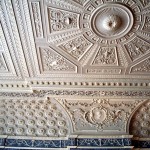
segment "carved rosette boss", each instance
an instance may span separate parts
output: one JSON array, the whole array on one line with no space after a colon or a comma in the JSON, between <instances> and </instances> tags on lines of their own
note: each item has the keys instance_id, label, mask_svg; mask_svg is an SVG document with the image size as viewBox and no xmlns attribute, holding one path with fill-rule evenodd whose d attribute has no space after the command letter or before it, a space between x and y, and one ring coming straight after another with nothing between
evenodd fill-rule
<instances>
[{"instance_id":1,"label":"carved rosette boss","mask_svg":"<svg viewBox=\"0 0 150 150\"><path fill-rule=\"evenodd\" d=\"M82 16L81 26L84 32L84 36L92 42L96 42L100 43L105 46L108 45L113 45L118 43L121 44L125 42L126 42L124 36L128 34L130 37L130 33L136 31L134 30L138 30L139 26L137 26L138 22L141 17L141 16L138 12L138 6L132 1L124 3L114 2L109 2L105 3L97 0L98 1L90 1L86 4L83 15ZM132 10L134 9L130 8L134 5L137 9ZM136 35L132 35L132 37L134 36Z\"/></svg>"}]
</instances>

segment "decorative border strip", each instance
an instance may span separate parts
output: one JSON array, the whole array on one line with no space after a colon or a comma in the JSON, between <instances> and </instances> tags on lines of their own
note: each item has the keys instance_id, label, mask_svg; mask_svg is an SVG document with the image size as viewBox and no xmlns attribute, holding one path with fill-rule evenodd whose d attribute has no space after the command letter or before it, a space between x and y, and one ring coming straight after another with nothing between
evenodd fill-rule
<instances>
[{"instance_id":1,"label":"decorative border strip","mask_svg":"<svg viewBox=\"0 0 150 150\"><path fill-rule=\"evenodd\" d=\"M150 139L149 141L145 141L133 140L132 143L135 147L136 148L149 148L150 150Z\"/></svg>"},{"instance_id":2,"label":"decorative border strip","mask_svg":"<svg viewBox=\"0 0 150 150\"><path fill-rule=\"evenodd\" d=\"M26 148L33 148L31 149L40 148L59 148L76 147L87 147L100 148L114 147L118 148L131 146L132 142L131 143L131 138L70 138L66 140L58 140L57 137L54 141L54 139L50 140L43 140L27 139L16 139L16 137L14 138L15 139L7 137L9 138L1 138L0 141L0 146L4 146L6 148L21 148L19 147ZM42 137L40 138L42 139Z\"/></svg>"},{"instance_id":3,"label":"decorative border strip","mask_svg":"<svg viewBox=\"0 0 150 150\"><path fill-rule=\"evenodd\" d=\"M114 88L120 87L118 88L123 87L127 87L125 88L132 87L137 88L141 87L146 88L150 88L150 83L148 82L122 82L124 81L117 82L111 81L103 82L105 81L99 82L95 81L95 82L82 81L84 82L77 81L75 82L69 81L63 82L65 81L40 81L36 80L38 81L30 81L30 85L36 88L37 87L43 87L48 86L46 87L52 86L56 86L61 87L61 86L65 87L63 86L70 87L81 87L79 88L84 87L85 89L85 87L89 88L87 87L111 87L109 88L116 87Z\"/></svg>"},{"instance_id":4,"label":"decorative border strip","mask_svg":"<svg viewBox=\"0 0 150 150\"><path fill-rule=\"evenodd\" d=\"M0 92L0 97L18 97L16 98L25 97L39 97L39 98L47 96L56 96L54 97L61 96L65 96L84 97L102 97L120 98L147 98L145 97L149 98L150 96L150 91L148 90L144 91L138 90L127 91L121 90L115 91L117 90L112 91L102 90L42 90L38 91L33 91L33 93L21 93L9 92L11 93L5 92Z\"/></svg>"}]
</instances>

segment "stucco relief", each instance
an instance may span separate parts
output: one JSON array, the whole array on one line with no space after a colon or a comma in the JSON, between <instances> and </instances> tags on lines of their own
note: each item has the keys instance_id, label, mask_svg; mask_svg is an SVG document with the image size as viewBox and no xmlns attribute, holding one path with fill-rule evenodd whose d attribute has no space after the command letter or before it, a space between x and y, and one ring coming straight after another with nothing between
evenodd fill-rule
<instances>
[{"instance_id":1,"label":"stucco relief","mask_svg":"<svg viewBox=\"0 0 150 150\"><path fill-rule=\"evenodd\" d=\"M72 129L70 119L67 113L70 115L74 126L74 130L73 134L95 133L99 134L108 133L129 133L126 129L128 120L133 111L141 104L144 99L150 97L149 84L150 62L149 58L150 52L150 30L149 22L150 6L149 0L0 0L0 35L2 40L0 48L0 71L2 78L0 85L0 96L2 99L0 105L0 134L23 136L56 137L66 137L71 133L70 129ZM149 108L144 106L138 113L133 116L133 124L131 124L131 129L136 136L149 137L149 115L141 114L141 112L149 113ZM62 98L58 101L64 106L59 105L55 100L43 100L47 96ZM15 79L19 79L9 81L5 79ZM2 72L7 69L7 74ZM18 90L13 92L14 88Z\"/></svg>"},{"instance_id":2,"label":"stucco relief","mask_svg":"<svg viewBox=\"0 0 150 150\"><path fill-rule=\"evenodd\" d=\"M111 131L113 135L113 132L127 132L126 130L126 126L129 118L131 114L134 110L135 106L139 105L142 101L143 100L131 101L119 101L112 99L111 100L107 99L103 99L83 100L72 100L62 99L58 99L59 102L63 105L70 115L74 124L74 131L75 133L79 133L85 131L91 133L97 131L97 135L99 132L99 134L106 133L110 131Z\"/></svg>"},{"instance_id":3,"label":"stucco relief","mask_svg":"<svg viewBox=\"0 0 150 150\"><path fill-rule=\"evenodd\" d=\"M150 44L142 39L137 37L135 38L130 42L125 45L125 47L126 47L128 52L130 56L133 61L140 57L141 56L142 56L148 53L150 49Z\"/></svg>"},{"instance_id":4,"label":"stucco relief","mask_svg":"<svg viewBox=\"0 0 150 150\"><path fill-rule=\"evenodd\" d=\"M149 58L145 60L136 65L131 68L131 73L141 73L139 74L144 73L149 73L150 71L150 58Z\"/></svg>"},{"instance_id":5,"label":"stucco relief","mask_svg":"<svg viewBox=\"0 0 150 150\"><path fill-rule=\"evenodd\" d=\"M0 134L3 135L7 134L5 135L35 136L42 136L46 137L49 136L54 137L61 136L63 137L69 134L72 127L71 128L71 124L70 120L65 112L58 103L57 103L52 98L52 100L48 98L47 100L39 100L32 98L34 99L21 99L17 100L9 99L11 100L1 99L0 108Z\"/></svg>"},{"instance_id":6,"label":"stucco relief","mask_svg":"<svg viewBox=\"0 0 150 150\"><path fill-rule=\"evenodd\" d=\"M140 106L135 112L132 117L130 123L130 134L132 134L136 137L143 138L141 137L148 138L150 137L150 100L149 100L147 101Z\"/></svg>"},{"instance_id":7,"label":"stucco relief","mask_svg":"<svg viewBox=\"0 0 150 150\"><path fill-rule=\"evenodd\" d=\"M51 8L49 6L48 10L49 20L50 32L53 32L51 33L55 32L65 30L76 28L78 28L78 14L73 13L57 9Z\"/></svg>"},{"instance_id":8,"label":"stucco relief","mask_svg":"<svg viewBox=\"0 0 150 150\"><path fill-rule=\"evenodd\" d=\"M44 71L61 71L66 72L64 71L70 72L68 71L72 72L76 72L76 66L73 64L68 60L58 53L54 51L55 50L48 48L50 49L44 48L40 48L40 50L42 58L42 62L44 67L43 68Z\"/></svg>"},{"instance_id":9,"label":"stucco relief","mask_svg":"<svg viewBox=\"0 0 150 150\"><path fill-rule=\"evenodd\" d=\"M80 60L82 57L92 45L91 43L82 36L81 36L77 38L67 42L60 45L58 46L61 48L66 52L70 54L74 58L78 60Z\"/></svg>"},{"instance_id":10,"label":"stucco relief","mask_svg":"<svg viewBox=\"0 0 150 150\"><path fill-rule=\"evenodd\" d=\"M39 10L41 10L40 6L40 2L32 2L31 5L33 14L34 22L35 29L36 33L36 37L41 38L43 38L43 30L41 18L41 11Z\"/></svg>"},{"instance_id":11,"label":"stucco relief","mask_svg":"<svg viewBox=\"0 0 150 150\"><path fill-rule=\"evenodd\" d=\"M3 54L0 53L0 71L4 71L7 70L5 62L3 55Z\"/></svg>"},{"instance_id":12,"label":"stucco relief","mask_svg":"<svg viewBox=\"0 0 150 150\"><path fill-rule=\"evenodd\" d=\"M88 73L101 74L130 74L130 63L132 66L137 64L137 60L141 59L143 57L148 57L145 55L149 54L149 36L148 32L149 30L148 19L149 21L148 12L149 10L148 3L139 0L136 4L133 0L127 1L101 1L97 0L91 1L64 1L65 7L62 5L62 1L56 1L56 2L47 0L45 4L46 8L45 13L45 18L48 24L48 29L50 26L50 33L47 33L47 41L50 45L54 43L54 50L57 50L57 48L61 48L63 51L60 52L60 56L63 53L70 62L74 57L78 63L79 61L79 66L84 68L82 69L88 71L81 71L82 74ZM95 71L98 69L95 67L100 67L101 71ZM82 58L84 59L84 63L82 63L81 59ZM91 48L87 47L91 44ZM88 57L85 55L90 54ZM81 38L83 42L81 44Z\"/></svg>"},{"instance_id":13,"label":"stucco relief","mask_svg":"<svg viewBox=\"0 0 150 150\"><path fill-rule=\"evenodd\" d=\"M44 78L48 73L50 76L55 75L54 72L49 72L45 74L44 72L40 70L43 66L48 66L46 61L42 62L38 59L42 58L41 53L37 53L39 47L45 45L46 48L52 47L54 51L59 52L59 56L66 58L67 63L72 62L79 68L74 71L71 69L67 69L67 73L77 73L80 75L84 74L105 75L124 75L132 74L130 68L137 65L139 66L139 62L148 58L150 45L149 40L150 36L149 29L149 11L150 13L149 1L145 1L139 0L135 2L134 0L126 1L106 1L98 0L90 1L86 0L82 1L76 0L45 0L44 3L36 0L32 1L25 0L21 1L15 0L14 2L2 0L1 6L2 22L2 27L10 50L10 55L13 59L13 64L18 76L28 76L37 77L40 73ZM64 66L64 60L57 64L57 68ZM57 73L60 74L67 74L61 69L57 69ZM35 40L32 36L32 32L34 32ZM134 72L134 75L138 75L138 72ZM16 14L16 20L14 19Z\"/></svg>"},{"instance_id":14,"label":"stucco relief","mask_svg":"<svg viewBox=\"0 0 150 150\"><path fill-rule=\"evenodd\" d=\"M116 47L101 47L93 61L92 65L97 65L95 66L102 65L118 65L118 59L116 49Z\"/></svg>"}]
</instances>

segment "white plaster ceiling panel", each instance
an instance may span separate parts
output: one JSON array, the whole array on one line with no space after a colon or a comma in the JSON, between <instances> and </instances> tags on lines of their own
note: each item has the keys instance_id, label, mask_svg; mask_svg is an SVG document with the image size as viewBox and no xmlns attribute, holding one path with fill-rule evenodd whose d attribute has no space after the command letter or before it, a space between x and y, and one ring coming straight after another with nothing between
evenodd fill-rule
<instances>
[{"instance_id":1,"label":"white plaster ceiling panel","mask_svg":"<svg viewBox=\"0 0 150 150\"><path fill-rule=\"evenodd\" d=\"M150 40L150 33L149 22L150 8L149 1L121 0L96 0L92 1L88 0L83 1L69 0L64 1L56 0L30 0L29 2L32 25L34 33L37 55L41 74L66 73L70 72L71 73L87 74L116 75L122 74L145 75L149 74ZM43 50L43 46L47 48Z\"/></svg>"},{"instance_id":2,"label":"white plaster ceiling panel","mask_svg":"<svg viewBox=\"0 0 150 150\"><path fill-rule=\"evenodd\" d=\"M91 75L104 75L108 75L108 77L119 77L116 75L124 75L121 77L138 76L149 76L150 42L150 33L149 22L150 8L149 1L136 0L92 0L94 1L86 0L82 1L76 0L12 0L5 1L0 1L1 13L1 33L0 66L1 70L0 73L1 79L7 78L11 79L16 77L20 79L23 79L27 77L54 77L59 76L69 77Z\"/></svg>"}]
</instances>

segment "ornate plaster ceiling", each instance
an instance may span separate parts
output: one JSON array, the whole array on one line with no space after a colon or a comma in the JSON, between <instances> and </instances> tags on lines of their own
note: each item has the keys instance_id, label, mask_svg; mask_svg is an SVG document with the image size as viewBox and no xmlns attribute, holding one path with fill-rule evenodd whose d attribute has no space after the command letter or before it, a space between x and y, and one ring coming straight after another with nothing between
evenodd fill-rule
<instances>
[{"instance_id":1,"label":"ornate plaster ceiling","mask_svg":"<svg viewBox=\"0 0 150 150\"><path fill-rule=\"evenodd\" d=\"M149 77L150 53L149 54L150 44L149 7L150 9L149 1L145 0L138 1L130 0L104 0L84 1L70 0L62 1L58 0L16 1L18 0L10 1L11 0L5 1L1 0L1 26L0 31L1 39L0 43L1 47L0 60L0 71L1 79L16 79L41 78L43 79L49 77L86 77L91 78L95 77L101 78L105 77L112 78L134 78L138 77L142 78Z\"/></svg>"},{"instance_id":2,"label":"ornate plaster ceiling","mask_svg":"<svg viewBox=\"0 0 150 150\"><path fill-rule=\"evenodd\" d=\"M0 106L0 134L28 136L40 136L64 137L69 135L86 134L108 134L108 132L112 134L131 134L142 137L150 137L149 122L149 118L150 76L150 0L0 0L0 97L1 101ZM142 114L144 110L147 114ZM137 124L139 125L137 129L135 128ZM142 117L143 123L140 123Z\"/></svg>"}]
</instances>

